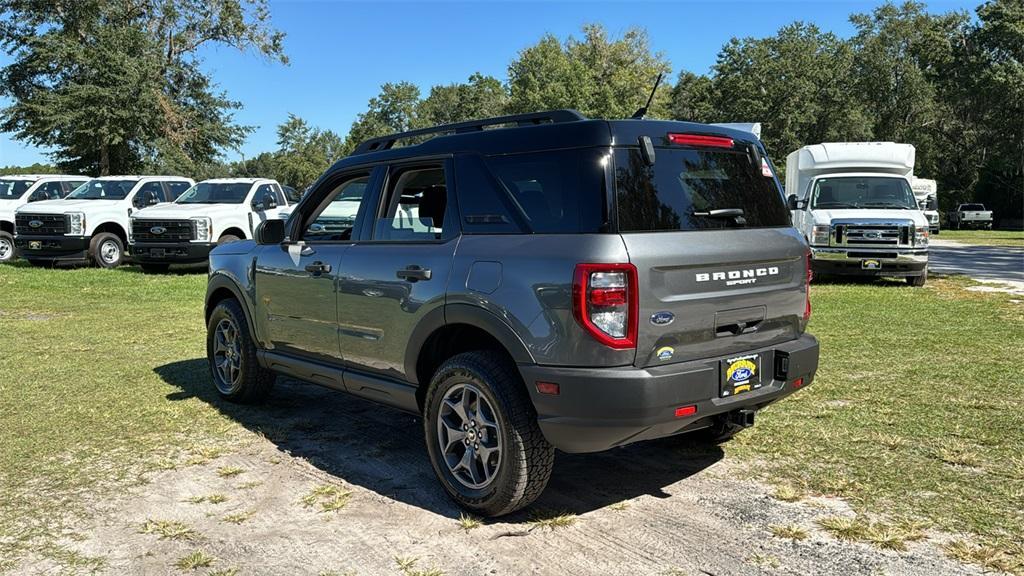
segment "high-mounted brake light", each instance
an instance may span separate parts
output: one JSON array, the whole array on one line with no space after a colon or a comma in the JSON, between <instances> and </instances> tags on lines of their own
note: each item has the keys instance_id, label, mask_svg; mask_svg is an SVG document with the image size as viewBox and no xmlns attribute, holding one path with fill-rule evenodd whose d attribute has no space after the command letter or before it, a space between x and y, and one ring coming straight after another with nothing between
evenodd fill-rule
<instances>
[{"instance_id":1,"label":"high-mounted brake light","mask_svg":"<svg viewBox=\"0 0 1024 576\"><path fill-rule=\"evenodd\" d=\"M669 133L668 138L672 144L694 146L708 147L731 148L735 147L733 139L728 137L693 134Z\"/></svg>"},{"instance_id":2,"label":"high-mounted brake light","mask_svg":"<svg viewBox=\"0 0 1024 576\"><path fill-rule=\"evenodd\" d=\"M635 348L637 340L639 307L637 287L637 268L631 264L578 264L575 269L573 289L573 314L582 327L600 343L615 349Z\"/></svg>"}]
</instances>

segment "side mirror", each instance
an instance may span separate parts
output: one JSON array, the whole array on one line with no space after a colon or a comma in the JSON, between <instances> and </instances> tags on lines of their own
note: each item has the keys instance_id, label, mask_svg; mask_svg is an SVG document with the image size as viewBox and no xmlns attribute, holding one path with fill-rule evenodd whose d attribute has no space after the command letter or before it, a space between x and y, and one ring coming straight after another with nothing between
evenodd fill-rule
<instances>
[{"instance_id":1,"label":"side mirror","mask_svg":"<svg viewBox=\"0 0 1024 576\"><path fill-rule=\"evenodd\" d=\"M272 193L266 193L259 202L256 203L254 207L257 211L262 211L277 208L278 205L276 199Z\"/></svg>"},{"instance_id":2,"label":"side mirror","mask_svg":"<svg viewBox=\"0 0 1024 576\"><path fill-rule=\"evenodd\" d=\"M278 219L270 219L262 222L257 226L254 234L257 244L262 245L270 245L279 244L284 241L285 235L285 221Z\"/></svg>"},{"instance_id":3,"label":"side mirror","mask_svg":"<svg viewBox=\"0 0 1024 576\"><path fill-rule=\"evenodd\" d=\"M145 201L145 206L153 206L160 203L160 200L155 192L150 191L147 195Z\"/></svg>"},{"instance_id":4,"label":"side mirror","mask_svg":"<svg viewBox=\"0 0 1024 576\"><path fill-rule=\"evenodd\" d=\"M789 195L787 198L787 203L789 210L793 211L796 210L802 210L806 208L807 204L807 200L800 200L794 195Z\"/></svg>"}]
</instances>

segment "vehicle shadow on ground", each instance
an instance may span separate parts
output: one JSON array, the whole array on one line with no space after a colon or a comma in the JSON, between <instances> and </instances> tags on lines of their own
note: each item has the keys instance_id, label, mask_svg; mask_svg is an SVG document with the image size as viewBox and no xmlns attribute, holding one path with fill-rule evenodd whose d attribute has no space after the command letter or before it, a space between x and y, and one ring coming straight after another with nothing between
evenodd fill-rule
<instances>
[{"instance_id":1,"label":"vehicle shadow on ground","mask_svg":"<svg viewBox=\"0 0 1024 576\"><path fill-rule=\"evenodd\" d=\"M462 511L450 501L435 476L426 453L421 418L343 393L281 377L266 404L246 407L221 400L211 383L205 358L165 364L153 370L167 383L179 389L166 397L173 402L197 397L275 444L280 451L305 459L319 469L343 481L450 518L457 518ZM684 436L635 444L596 454L557 454L553 476L541 498L530 508L502 520L518 522L539 514L575 513L581 514L642 495L669 498L665 488L707 468L722 459L724 453L718 446L691 440Z\"/></svg>"}]
</instances>

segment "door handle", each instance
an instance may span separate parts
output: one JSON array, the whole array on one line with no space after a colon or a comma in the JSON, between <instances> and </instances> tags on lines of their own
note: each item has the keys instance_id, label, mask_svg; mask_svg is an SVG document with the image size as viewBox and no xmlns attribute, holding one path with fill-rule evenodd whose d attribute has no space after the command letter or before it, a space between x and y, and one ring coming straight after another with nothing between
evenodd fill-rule
<instances>
[{"instance_id":1,"label":"door handle","mask_svg":"<svg viewBox=\"0 0 1024 576\"><path fill-rule=\"evenodd\" d=\"M331 265L318 261L313 263L305 266L305 270L310 273L314 275L318 275L331 272L332 268Z\"/></svg>"},{"instance_id":2,"label":"door handle","mask_svg":"<svg viewBox=\"0 0 1024 576\"><path fill-rule=\"evenodd\" d=\"M396 272L397 277L411 282L415 282L421 280L431 280L431 269L424 268L416 265L411 265L403 269Z\"/></svg>"}]
</instances>

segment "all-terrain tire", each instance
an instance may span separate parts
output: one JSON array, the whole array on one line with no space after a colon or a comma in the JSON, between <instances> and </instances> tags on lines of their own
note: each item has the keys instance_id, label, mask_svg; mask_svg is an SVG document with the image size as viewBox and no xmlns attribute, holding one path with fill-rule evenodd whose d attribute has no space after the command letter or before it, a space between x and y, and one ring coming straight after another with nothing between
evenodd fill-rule
<instances>
[{"instance_id":1,"label":"all-terrain tire","mask_svg":"<svg viewBox=\"0 0 1024 576\"><path fill-rule=\"evenodd\" d=\"M501 353L489 351L476 351L459 354L447 360L435 373L429 386L424 405L424 425L427 448L432 465L446 491L460 505L478 514L490 517L511 513L532 503L543 491L550 477L554 461L554 448L546 440L539 427L535 410L513 362ZM498 425L502 446L492 481L479 489L469 488L454 476L444 458L438 427L442 401L453 387L468 384L478 390L492 408Z\"/></svg>"},{"instance_id":2,"label":"all-terrain tire","mask_svg":"<svg viewBox=\"0 0 1024 576\"><path fill-rule=\"evenodd\" d=\"M233 299L227 299L220 302L211 313L208 325L207 344L208 361L212 379L219 395L226 400L237 403L254 404L261 402L270 394L277 376L271 371L259 366L256 347L249 330L245 315L239 303ZM233 372L233 377L225 376L218 364L226 359L232 361L237 360L237 370ZM218 345L218 331L227 326L231 327L235 340ZM224 345L232 346L232 352L227 355L223 349Z\"/></svg>"},{"instance_id":3,"label":"all-terrain tire","mask_svg":"<svg viewBox=\"0 0 1024 576\"><path fill-rule=\"evenodd\" d=\"M10 233L4 231L0 231L0 263L6 263L14 261L16 252L14 238Z\"/></svg>"},{"instance_id":4,"label":"all-terrain tire","mask_svg":"<svg viewBox=\"0 0 1024 576\"><path fill-rule=\"evenodd\" d=\"M217 244L218 246L232 242L235 242L241 240L239 237L231 234L224 234L218 239Z\"/></svg>"},{"instance_id":5,"label":"all-terrain tire","mask_svg":"<svg viewBox=\"0 0 1024 576\"><path fill-rule=\"evenodd\" d=\"M922 287L926 285L928 275L926 270L925 272L918 276L906 277L906 280L908 284L914 287Z\"/></svg>"},{"instance_id":6,"label":"all-terrain tire","mask_svg":"<svg viewBox=\"0 0 1024 576\"><path fill-rule=\"evenodd\" d=\"M124 244L120 238L115 234L107 232L102 232L93 236L90 242L89 249L89 254L95 264L100 267L111 269L120 266L124 261Z\"/></svg>"}]
</instances>

